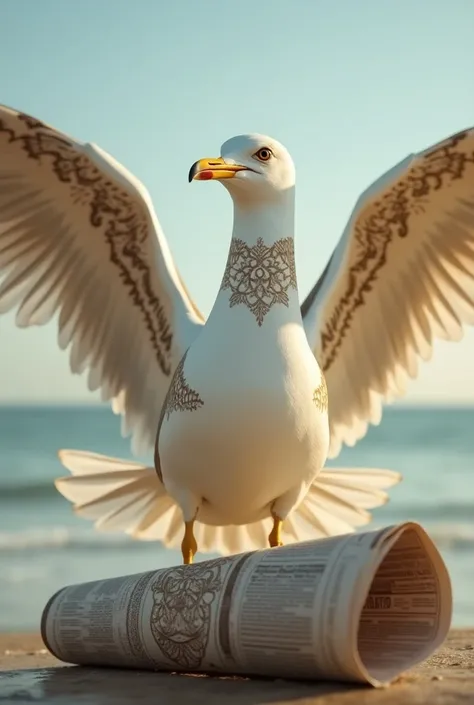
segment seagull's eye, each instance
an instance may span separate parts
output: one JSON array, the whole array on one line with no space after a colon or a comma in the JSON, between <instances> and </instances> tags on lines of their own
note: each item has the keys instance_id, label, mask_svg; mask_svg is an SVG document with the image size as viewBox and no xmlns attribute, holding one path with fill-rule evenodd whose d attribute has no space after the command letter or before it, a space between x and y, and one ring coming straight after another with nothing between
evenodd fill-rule
<instances>
[{"instance_id":1,"label":"seagull's eye","mask_svg":"<svg viewBox=\"0 0 474 705\"><path fill-rule=\"evenodd\" d=\"M255 158L263 162L264 162L268 161L271 157L273 152L269 149L271 148L263 147L262 147L253 155Z\"/></svg>"}]
</instances>

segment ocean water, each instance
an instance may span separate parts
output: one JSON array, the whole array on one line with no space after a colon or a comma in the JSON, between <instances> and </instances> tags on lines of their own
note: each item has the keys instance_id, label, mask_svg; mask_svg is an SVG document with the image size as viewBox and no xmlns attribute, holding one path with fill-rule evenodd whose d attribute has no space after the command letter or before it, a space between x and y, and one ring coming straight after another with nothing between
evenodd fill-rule
<instances>
[{"instance_id":1,"label":"ocean water","mask_svg":"<svg viewBox=\"0 0 474 705\"><path fill-rule=\"evenodd\" d=\"M53 479L67 473L56 458L59 447L90 450L120 457L132 457L128 439L121 438L118 419L105 407L53 408L0 408L0 630L37 630L42 609L53 592L67 584L144 571L180 563L180 553L163 548L161 544L134 541L122 534L103 534L95 530L89 521L74 516L70 504L54 488ZM392 490L390 503L373 511L372 528L407 520L419 521L430 533L445 559L451 575L454 593L454 626L474 626L474 408L401 409L389 408L385 412L381 425L370 429L368 434L355 448L345 449L332 465L390 468L404 473L404 481Z\"/></svg>"}]
</instances>

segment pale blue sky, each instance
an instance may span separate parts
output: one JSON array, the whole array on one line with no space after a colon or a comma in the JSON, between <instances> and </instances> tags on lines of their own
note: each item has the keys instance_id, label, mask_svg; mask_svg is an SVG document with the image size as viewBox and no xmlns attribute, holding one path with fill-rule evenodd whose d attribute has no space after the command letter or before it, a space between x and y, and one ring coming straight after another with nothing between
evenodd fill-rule
<instances>
[{"instance_id":1,"label":"pale blue sky","mask_svg":"<svg viewBox=\"0 0 474 705\"><path fill-rule=\"evenodd\" d=\"M235 134L249 131L264 132L282 141L291 151L297 166L297 226L296 255L301 297L305 295L323 268L362 189L403 157L474 123L474 47L472 39L474 4L471 0L244 0L235 3L222 0L80 0L2 0L0 31L0 102L30 113L83 140L96 142L136 174L147 186L181 272L203 312L210 310L226 257L231 227L231 201L220 184L187 184L188 168L199 157L218 154L221 142ZM56 348L56 325L24 331L15 329L12 316L0 318L0 401L93 401L83 379L69 374L67 356ZM461 344L439 344L417 383L411 385L407 401L474 401L474 331L470 330Z\"/></svg>"}]
</instances>

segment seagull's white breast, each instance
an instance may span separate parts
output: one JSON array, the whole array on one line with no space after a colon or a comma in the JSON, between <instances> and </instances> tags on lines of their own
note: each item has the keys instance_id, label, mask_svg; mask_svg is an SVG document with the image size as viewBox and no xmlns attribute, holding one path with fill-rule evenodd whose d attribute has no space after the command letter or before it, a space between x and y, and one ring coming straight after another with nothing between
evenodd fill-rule
<instances>
[{"instance_id":1,"label":"seagull's white breast","mask_svg":"<svg viewBox=\"0 0 474 705\"><path fill-rule=\"evenodd\" d=\"M269 515L269 508L273 501L293 488L312 481L325 463L329 442L327 411L314 399L315 391L322 388L322 376L301 324L285 309L287 321L281 322L282 306L276 306L268 313L262 325L258 326L250 311L243 305L229 310L228 302L223 296L215 307L205 327L186 355L176 393L172 393L160 432L159 450L163 479L171 495L181 486L203 501L199 514L200 521L224 525L249 523Z\"/></svg>"}]
</instances>

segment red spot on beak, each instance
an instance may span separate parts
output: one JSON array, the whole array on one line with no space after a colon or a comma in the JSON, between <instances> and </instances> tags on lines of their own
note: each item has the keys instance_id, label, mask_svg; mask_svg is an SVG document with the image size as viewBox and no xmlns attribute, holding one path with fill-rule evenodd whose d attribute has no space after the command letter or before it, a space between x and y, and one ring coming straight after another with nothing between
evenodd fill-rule
<instances>
[{"instance_id":1,"label":"red spot on beak","mask_svg":"<svg viewBox=\"0 0 474 705\"><path fill-rule=\"evenodd\" d=\"M213 172L210 170L206 170L199 172L196 179L201 180L209 180L213 178Z\"/></svg>"}]
</instances>

